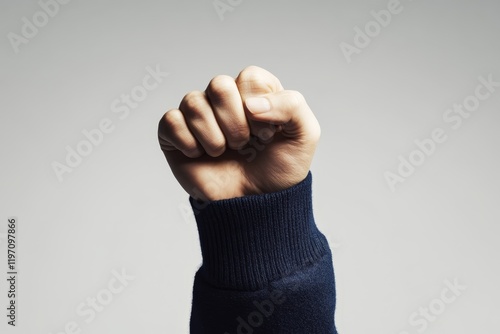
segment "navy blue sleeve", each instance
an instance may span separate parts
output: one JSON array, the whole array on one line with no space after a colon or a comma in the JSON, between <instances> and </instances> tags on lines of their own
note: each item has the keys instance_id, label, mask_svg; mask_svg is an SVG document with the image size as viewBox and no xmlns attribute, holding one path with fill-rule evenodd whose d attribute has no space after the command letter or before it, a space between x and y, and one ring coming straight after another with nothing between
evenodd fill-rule
<instances>
[{"instance_id":1,"label":"navy blue sleeve","mask_svg":"<svg viewBox=\"0 0 500 334\"><path fill-rule=\"evenodd\" d=\"M278 192L203 203L190 199L196 218L199 233L203 262L195 276L190 327L190 334L257 334L261 333L306 334L336 334L334 315L336 301L334 276L331 253L326 238L317 228L313 217L311 190L312 177L310 173L303 181L292 187Z\"/></svg>"}]
</instances>

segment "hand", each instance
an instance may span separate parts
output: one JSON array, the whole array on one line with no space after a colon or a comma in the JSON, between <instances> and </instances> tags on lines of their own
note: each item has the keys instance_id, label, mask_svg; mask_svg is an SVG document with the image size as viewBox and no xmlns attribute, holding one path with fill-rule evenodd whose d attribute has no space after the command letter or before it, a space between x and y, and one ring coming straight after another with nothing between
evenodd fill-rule
<instances>
[{"instance_id":1,"label":"hand","mask_svg":"<svg viewBox=\"0 0 500 334\"><path fill-rule=\"evenodd\" d=\"M224 199L278 191L288 188L302 181L307 175L320 134L320 126L302 95L296 91L284 90L278 79L266 70L255 66L251 66L243 70L236 79L228 76L217 76L211 80L205 92L195 91L188 93L182 100L178 109L168 110L160 120L158 134L160 146L164 153L173 173L181 185L193 198L204 201Z\"/></svg>"}]
</instances>

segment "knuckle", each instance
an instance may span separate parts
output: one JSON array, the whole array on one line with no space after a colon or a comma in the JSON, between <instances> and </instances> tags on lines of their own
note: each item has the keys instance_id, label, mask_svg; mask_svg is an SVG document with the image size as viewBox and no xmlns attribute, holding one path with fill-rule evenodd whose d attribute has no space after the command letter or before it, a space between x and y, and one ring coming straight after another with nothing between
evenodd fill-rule
<instances>
[{"instance_id":1,"label":"knuckle","mask_svg":"<svg viewBox=\"0 0 500 334\"><path fill-rule=\"evenodd\" d=\"M205 100L204 95L202 92L198 91L193 91L188 93L183 97L183 98L180 104L180 108L183 112L192 113L201 110L205 105Z\"/></svg>"},{"instance_id":2,"label":"knuckle","mask_svg":"<svg viewBox=\"0 0 500 334\"><path fill-rule=\"evenodd\" d=\"M290 106L290 107L295 108L302 106L306 103L305 96L304 98L303 94L297 91L291 90L293 91L289 91L288 98L289 99L287 99Z\"/></svg>"},{"instance_id":3,"label":"knuckle","mask_svg":"<svg viewBox=\"0 0 500 334\"><path fill-rule=\"evenodd\" d=\"M212 98L218 99L222 99L226 96L232 92L235 85L234 79L229 76L223 75L218 75L211 80L207 88L207 92L210 96Z\"/></svg>"},{"instance_id":4,"label":"knuckle","mask_svg":"<svg viewBox=\"0 0 500 334\"><path fill-rule=\"evenodd\" d=\"M241 71L236 79L236 83L241 92L242 89L244 93L245 92L251 92L255 94L262 94L284 90L278 78L268 71L260 67L256 66L249 66Z\"/></svg>"},{"instance_id":5,"label":"knuckle","mask_svg":"<svg viewBox=\"0 0 500 334\"><path fill-rule=\"evenodd\" d=\"M160 127L166 131L169 132L173 130L178 127L179 124L183 121L183 117L181 112L177 109L173 109L168 111L167 111L160 122Z\"/></svg>"},{"instance_id":6,"label":"knuckle","mask_svg":"<svg viewBox=\"0 0 500 334\"><path fill-rule=\"evenodd\" d=\"M312 141L316 143L319 142L321 135L321 128L318 122L316 121L315 127L311 134L312 140Z\"/></svg>"},{"instance_id":7,"label":"knuckle","mask_svg":"<svg viewBox=\"0 0 500 334\"><path fill-rule=\"evenodd\" d=\"M263 75L262 74L263 69L257 66L252 65L243 69L239 74L237 78L237 82L239 83L246 82L252 82L261 80Z\"/></svg>"},{"instance_id":8,"label":"knuckle","mask_svg":"<svg viewBox=\"0 0 500 334\"><path fill-rule=\"evenodd\" d=\"M158 126L158 138L161 148L168 151L174 149L174 144L176 136L176 132L178 132L182 125L184 121L182 113L178 109L173 109L166 112L160 120Z\"/></svg>"}]
</instances>

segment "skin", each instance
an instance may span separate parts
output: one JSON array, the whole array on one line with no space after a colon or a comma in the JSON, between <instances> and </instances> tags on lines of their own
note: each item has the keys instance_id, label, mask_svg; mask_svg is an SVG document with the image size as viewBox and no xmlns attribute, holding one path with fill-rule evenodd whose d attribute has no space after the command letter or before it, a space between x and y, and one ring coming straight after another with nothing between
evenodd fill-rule
<instances>
[{"instance_id":1,"label":"skin","mask_svg":"<svg viewBox=\"0 0 500 334\"><path fill-rule=\"evenodd\" d=\"M271 73L259 67L251 66L241 71L236 79L223 75L217 76L211 80L205 91L193 91L185 95L177 109L172 109L165 113L159 122L158 135L160 145L173 173L183 188L196 200L211 201L284 190L300 182L307 176L320 135L320 125L302 95L298 92L284 89L279 80ZM268 103L270 110L263 112L255 105L256 97L264 98Z\"/></svg>"}]
</instances>

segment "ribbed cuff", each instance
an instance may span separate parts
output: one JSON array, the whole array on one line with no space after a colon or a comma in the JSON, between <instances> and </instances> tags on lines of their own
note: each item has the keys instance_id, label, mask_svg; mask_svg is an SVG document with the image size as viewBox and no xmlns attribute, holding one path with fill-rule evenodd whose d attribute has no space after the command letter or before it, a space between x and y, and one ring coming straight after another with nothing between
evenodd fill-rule
<instances>
[{"instance_id":1,"label":"ribbed cuff","mask_svg":"<svg viewBox=\"0 0 500 334\"><path fill-rule=\"evenodd\" d=\"M285 276L317 260L329 252L328 244L325 237L319 232L314 222L311 191L312 177L310 171L306 178L297 185L279 192L215 201L206 203L202 210L194 209L199 207L193 198L189 198L197 221L203 261L199 272L208 282L220 288L243 290L259 290L270 282Z\"/></svg>"}]
</instances>

